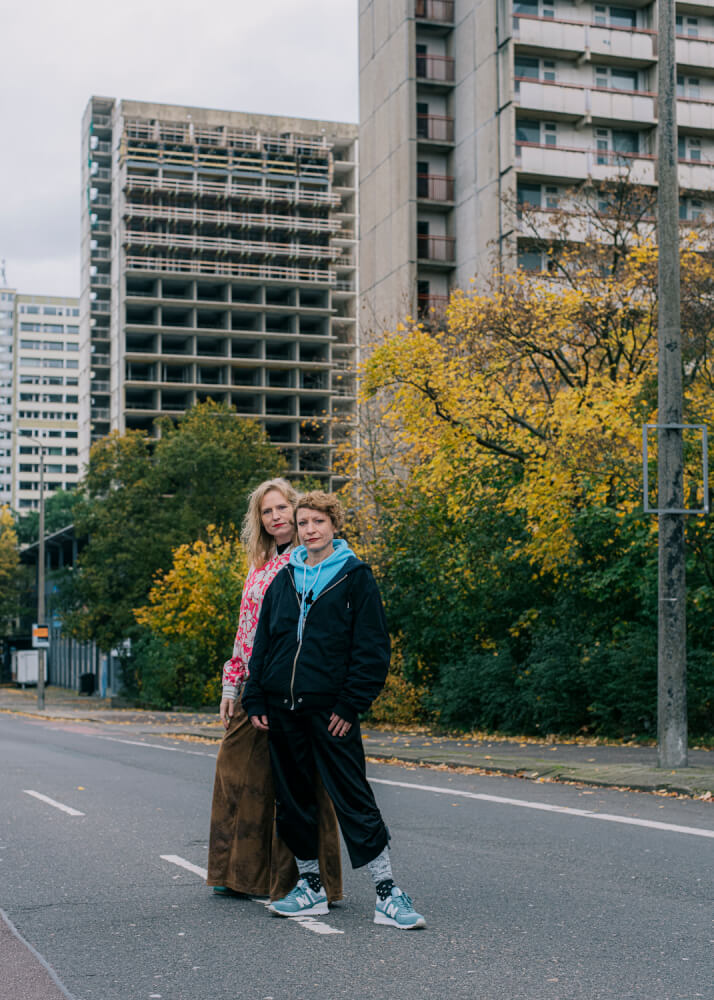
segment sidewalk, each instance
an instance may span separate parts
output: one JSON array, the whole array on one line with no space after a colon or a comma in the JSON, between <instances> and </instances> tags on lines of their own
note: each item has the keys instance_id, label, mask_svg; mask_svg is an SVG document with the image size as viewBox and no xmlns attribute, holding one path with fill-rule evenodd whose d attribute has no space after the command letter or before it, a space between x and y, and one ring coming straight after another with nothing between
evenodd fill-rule
<instances>
[{"instance_id":1,"label":"sidewalk","mask_svg":"<svg viewBox=\"0 0 714 1000\"><path fill-rule=\"evenodd\" d=\"M460 767L536 780L564 781L653 792L666 792L714 799L714 750L690 749L688 768L673 770L658 769L655 747L548 742L459 738L435 736L426 731L362 729L367 757L376 761L395 761L441 767ZM207 712L185 713L112 708L108 700L83 696L63 689L47 687L43 716L51 719L126 726L127 730L142 735L152 734L178 738L197 737L219 741L224 730L216 713ZM38 716L36 690L2 686L0 690L0 711Z\"/></svg>"}]
</instances>

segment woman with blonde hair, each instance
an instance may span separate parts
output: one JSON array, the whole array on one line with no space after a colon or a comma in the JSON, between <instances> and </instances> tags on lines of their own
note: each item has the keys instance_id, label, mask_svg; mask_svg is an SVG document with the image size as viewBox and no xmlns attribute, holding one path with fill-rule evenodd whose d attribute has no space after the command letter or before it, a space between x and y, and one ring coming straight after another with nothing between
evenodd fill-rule
<instances>
[{"instance_id":1,"label":"woman with blonde hair","mask_svg":"<svg viewBox=\"0 0 714 1000\"><path fill-rule=\"evenodd\" d=\"M240 536L251 564L244 586L232 658L224 663L220 715L226 731L217 756L210 829L207 883L217 894L228 895L237 893L281 898L295 883L298 873L293 855L274 832L275 800L266 734L255 729L240 705L240 696L248 676L248 666L263 599L276 574L287 564L295 541L295 507L298 495L288 481L279 477L262 483L251 493ZM334 808L316 776L316 792L319 803L320 857L329 902L343 898L339 838Z\"/></svg>"}]
</instances>

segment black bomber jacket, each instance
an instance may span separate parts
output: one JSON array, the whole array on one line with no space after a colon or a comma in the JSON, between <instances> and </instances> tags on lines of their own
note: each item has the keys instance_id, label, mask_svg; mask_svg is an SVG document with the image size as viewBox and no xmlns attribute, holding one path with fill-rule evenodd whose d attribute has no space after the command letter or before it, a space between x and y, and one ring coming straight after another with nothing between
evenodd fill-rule
<instances>
[{"instance_id":1,"label":"black bomber jacket","mask_svg":"<svg viewBox=\"0 0 714 1000\"><path fill-rule=\"evenodd\" d=\"M377 586L369 566L352 556L310 606L306 617L301 641L296 637L300 607L293 566L288 565L278 573L265 594L257 627L242 704L248 716L267 714L269 707L298 711L329 709L351 723L369 707L384 685L390 660L390 641L383 607Z\"/></svg>"}]
</instances>

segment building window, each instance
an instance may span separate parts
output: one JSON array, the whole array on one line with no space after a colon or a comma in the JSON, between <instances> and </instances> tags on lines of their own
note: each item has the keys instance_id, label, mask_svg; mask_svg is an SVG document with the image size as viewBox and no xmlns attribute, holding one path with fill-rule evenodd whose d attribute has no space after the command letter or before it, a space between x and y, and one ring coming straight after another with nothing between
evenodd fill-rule
<instances>
[{"instance_id":1,"label":"building window","mask_svg":"<svg viewBox=\"0 0 714 1000\"><path fill-rule=\"evenodd\" d=\"M637 13L634 8L618 6L595 5L594 10L594 24L599 25L632 29L636 27L637 23Z\"/></svg>"},{"instance_id":2,"label":"building window","mask_svg":"<svg viewBox=\"0 0 714 1000\"><path fill-rule=\"evenodd\" d=\"M541 124L539 121L524 119L517 119L516 126L516 143L540 144L541 138Z\"/></svg>"},{"instance_id":3,"label":"building window","mask_svg":"<svg viewBox=\"0 0 714 1000\"><path fill-rule=\"evenodd\" d=\"M681 160L688 160L698 162L702 160L702 145L701 138L688 136L680 136L678 139L678 158Z\"/></svg>"},{"instance_id":4,"label":"building window","mask_svg":"<svg viewBox=\"0 0 714 1000\"><path fill-rule=\"evenodd\" d=\"M704 202L698 199L686 198L681 198L679 204L679 218L683 221L698 221L704 217Z\"/></svg>"},{"instance_id":5,"label":"building window","mask_svg":"<svg viewBox=\"0 0 714 1000\"><path fill-rule=\"evenodd\" d=\"M618 165L624 165L628 163L630 158L639 152L639 136L637 132L612 129L596 129L597 164L603 164L614 163Z\"/></svg>"},{"instance_id":6,"label":"building window","mask_svg":"<svg viewBox=\"0 0 714 1000\"><path fill-rule=\"evenodd\" d=\"M637 91L639 80L637 71L607 66L594 66L595 78L595 86L599 88L627 91Z\"/></svg>"},{"instance_id":7,"label":"building window","mask_svg":"<svg viewBox=\"0 0 714 1000\"><path fill-rule=\"evenodd\" d=\"M516 56L514 63L514 73L517 78L525 78L538 80L540 75L540 59L522 56Z\"/></svg>"},{"instance_id":8,"label":"building window","mask_svg":"<svg viewBox=\"0 0 714 1000\"><path fill-rule=\"evenodd\" d=\"M679 35L685 35L688 37L697 38L699 33L699 22L697 17L692 17L680 15L676 15L676 33Z\"/></svg>"},{"instance_id":9,"label":"building window","mask_svg":"<svg viewBox=\"0 0 714 1000\"><path fill-rule=\"evenodd\" d=\"M519 249L518 254L518 267L522 270L530 272L541 272L545 269L544 266L543 255L541 251L526 249Z\"/></svg>"},{"instance_id":10,"label":"building window","mask_svg":"<svg viewBox=\"0 0 714 1000\"><path fill-rule=\"evenodd\" d=\"M522 182L517 185L517 201L519 209L519 216L522 205L540 209L541 205L541 186L538 184L531 184Z\"/></svg>"},{"instance_id":11,"label":"building window","mask_svg":"<svg viewBox=\"0 0 714 1000\"><path fill-rule=\"evenodd\" d=\"M681 98L690 99L699 99L700 95L700 79L696 77L687 77L677 74L677 96Z\"/></svg>"}]
</instances>

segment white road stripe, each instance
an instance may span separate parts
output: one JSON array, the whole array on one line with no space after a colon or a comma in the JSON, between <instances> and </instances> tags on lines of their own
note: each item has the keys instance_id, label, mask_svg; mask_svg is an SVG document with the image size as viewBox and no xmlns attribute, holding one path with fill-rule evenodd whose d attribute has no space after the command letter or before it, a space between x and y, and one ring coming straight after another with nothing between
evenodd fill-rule
<instances>
[{"instance_id":1,"label":"white road stripe","mask_svg":"<svg viewBox=\"0 0 714 1000\"><path fill-rule=\"evenodd\" d=\"M84 816L84 813L69 806L63 804L43 794L33 790L23 790L23 792L56 808L72 816Z\"/></svg>"},{"instance_id":2,"label":"white road stripe","mask_svg":"<svg viewBox=\"0 0 714 1000\"><path fill-rule=\"evenodd\" d=\"M714 831L686 826L639 819L614 814L602 813L511 798L495 796L482 793L474 793L433 786L371 778L369 780L375 783L474 799L499 804L503 804L568 815L660 830L664 831L708 838L714 838ZM216 753L197 751L192 751L177 747L172 747L140 741L134 741L108 736L97 736L97 738L134 746L215 758Z\"/></svg>"},{"instance_id":3,"label":"white road stripe","mask_svg":"<svg viewBox=\"0 0 714 1000\"><path fill-rule=\"evenodd\" d=\"M195 865L177 855L160 855L161 859L185 869L199 876L205 880L207 876L207 869Z\"/></svg>"},{"instance_id":4,"label":"white road stripe","mask_svg":"<svg viewBox=\"0 0 714 1000\"><path fill-rule=\"evenodd\" d=\"M215 758L216 754L203 751L193 751L182 748L150 743L142 741L135 741L102 735L97 735L95 738L127 745L161 750L171 752L176 752L185 754L211 757Z\"/></svg>"},{"instance_id":5,"label":"white road stripe","mask_svg":"<svg viewBox=\"0 0 714 1000\"><path fill-rule=\"evenodd\" d=\"M312 917L297 915L298 916L286 918L296 922L310 931L323 935L336 934L343 934L344 932ZM207 870L192 863L177 855L160 855L161 859L185 869L199 876L205 880L207 876ZM251 901L261 904L267 908L270 904L270 900L257 897L251 897Z\"/></svg>"},{"instance_id":6,"label":"white road stripe","mask_svg":"<svg viewBox=\"0 0 714 1000\"><path fill-rule=\"evenodd\" d=\"M384 779L370 778L369 780L374 783L440 794L532 809L611 822L709 838L714 838L714 831L693 827L639 819L613 814L597 812L518 799L464 791L422 784L402 782Z\"/></svg>"}]
</instances>

